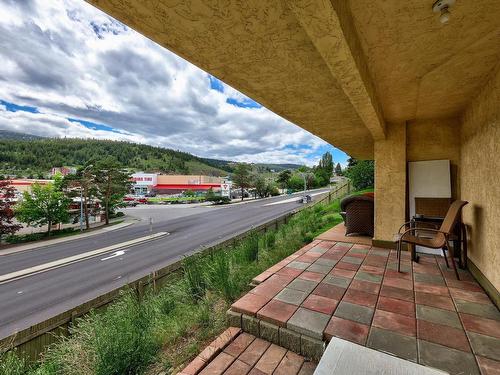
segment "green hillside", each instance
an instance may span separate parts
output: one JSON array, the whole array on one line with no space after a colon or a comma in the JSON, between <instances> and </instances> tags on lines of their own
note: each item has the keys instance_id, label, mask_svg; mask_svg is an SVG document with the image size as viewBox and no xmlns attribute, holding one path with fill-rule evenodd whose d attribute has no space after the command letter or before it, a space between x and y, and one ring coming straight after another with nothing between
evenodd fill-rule
<instances>
[{"instance_id":1,"label":"green hillside","mask_svg":"<svg viewBox=\"0 0 500 375\"><path fill-rule=\"evenodd\" d=\"M52 167L69 166L77 166L82 165L89 160L98 160L110 155L115 157L124 167L149 172L157 172L183 174L201 174L219 176L226 176L231 169L222 165L212 164L209 159L202 159L188 153L152 146L126 142L106 140L54 138L43 138L31 137L21 134L17 137L11 132L0 132L0 174L28 177L39 177L46 174Z\"/></svg>"}]
</instances>

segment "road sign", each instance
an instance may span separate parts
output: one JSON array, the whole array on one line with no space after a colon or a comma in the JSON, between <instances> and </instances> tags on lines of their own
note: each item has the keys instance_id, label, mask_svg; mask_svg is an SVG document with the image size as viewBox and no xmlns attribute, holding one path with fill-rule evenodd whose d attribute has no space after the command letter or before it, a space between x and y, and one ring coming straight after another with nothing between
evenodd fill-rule
<instances>
[{"instance_id":1,"label":"road sign","mask_svg":"<svg viewBox=\"0 0 500 375\"><path fill-rule=\"evenodd\" d=\"M226 182L225 182L221 184L221 196L224 197L230 197L231 191L231 185L233 184Z\"/></svg>"}]
</instances>

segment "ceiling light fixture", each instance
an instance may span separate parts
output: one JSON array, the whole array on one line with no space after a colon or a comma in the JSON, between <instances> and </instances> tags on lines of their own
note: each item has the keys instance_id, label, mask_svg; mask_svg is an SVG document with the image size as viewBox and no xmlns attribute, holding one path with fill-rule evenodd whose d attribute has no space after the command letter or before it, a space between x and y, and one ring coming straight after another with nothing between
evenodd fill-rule
<instances>
[{"instance_id":1,"label":"ceiling light fixture","mask_svg":"<svg viewBox=\"0 0 500 375\"><path fill-rule=\"evenodd\" d=\"M451 14L448 10L455 4L456 0L437 0L433 5L432 9L434 13L438 13L439 12L441 13L439 19L442 24L446 24L449 21Z\"/></svg>"}]
</instances>

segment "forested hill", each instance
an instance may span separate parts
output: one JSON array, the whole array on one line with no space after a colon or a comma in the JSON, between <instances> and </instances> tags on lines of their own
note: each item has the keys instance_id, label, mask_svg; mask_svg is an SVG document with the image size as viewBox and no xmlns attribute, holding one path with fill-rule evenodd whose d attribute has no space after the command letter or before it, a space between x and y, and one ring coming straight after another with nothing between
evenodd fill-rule
<instances>
[{"instance_id":1,"label":"forested hill","mask_svg":"<svg viewBox=\"0 0 500 375\"><path fill-rule=\"evenodd\" d=\"M143 171L185 174L200 174L222 176L227 175L231 167L210 162L210 159L202 159L188 153L152 146L126 142L106 140L55 138L38 138L20 134L17 138L13 136L5 137L0 132L0 173L36 177L40 174L46 174L52 167L67 166L77 166L82 165L89 160L98 160L108 156L114 156L123 166Z\"/></svg>"}]
</instances>

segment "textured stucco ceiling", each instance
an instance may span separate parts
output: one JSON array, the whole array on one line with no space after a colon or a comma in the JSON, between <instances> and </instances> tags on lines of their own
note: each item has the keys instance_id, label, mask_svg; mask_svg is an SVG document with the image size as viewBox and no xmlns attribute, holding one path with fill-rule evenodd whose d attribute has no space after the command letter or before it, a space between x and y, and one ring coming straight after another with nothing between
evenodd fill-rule
<instances>
[{"instance_id":1,"label":"textured stucco ceiling","mask_svg":"<svg viewBox=\"0 0 500 375\"><path fill-rule=\"evenodd\" d=\"M500 58L500 0L457 0L451 11L449 24L443 25L439 22L439 15L431 11L433 0L386 0L382 1L364 0L349 0L357 32L387 121L400 121L455 116L462 112L465 106L486 82Z\"/></svg>"},{"instance_id":2,"label":"textured stucco ceiling","mask_svg":"<svg viewBox=\"0 0 500 375\"><path fill-rule=\"evenodd\" d=\"M436 14L431 11L433 0L273 0L226 0L86 0L165 47L239 90L278 114L358 158L372 158L374 139L384 138L385 123L454 116L459 114L488 78L500 58L500 0L457 0L449 24L441 25Z\"/></svg>"}]
</instances>

